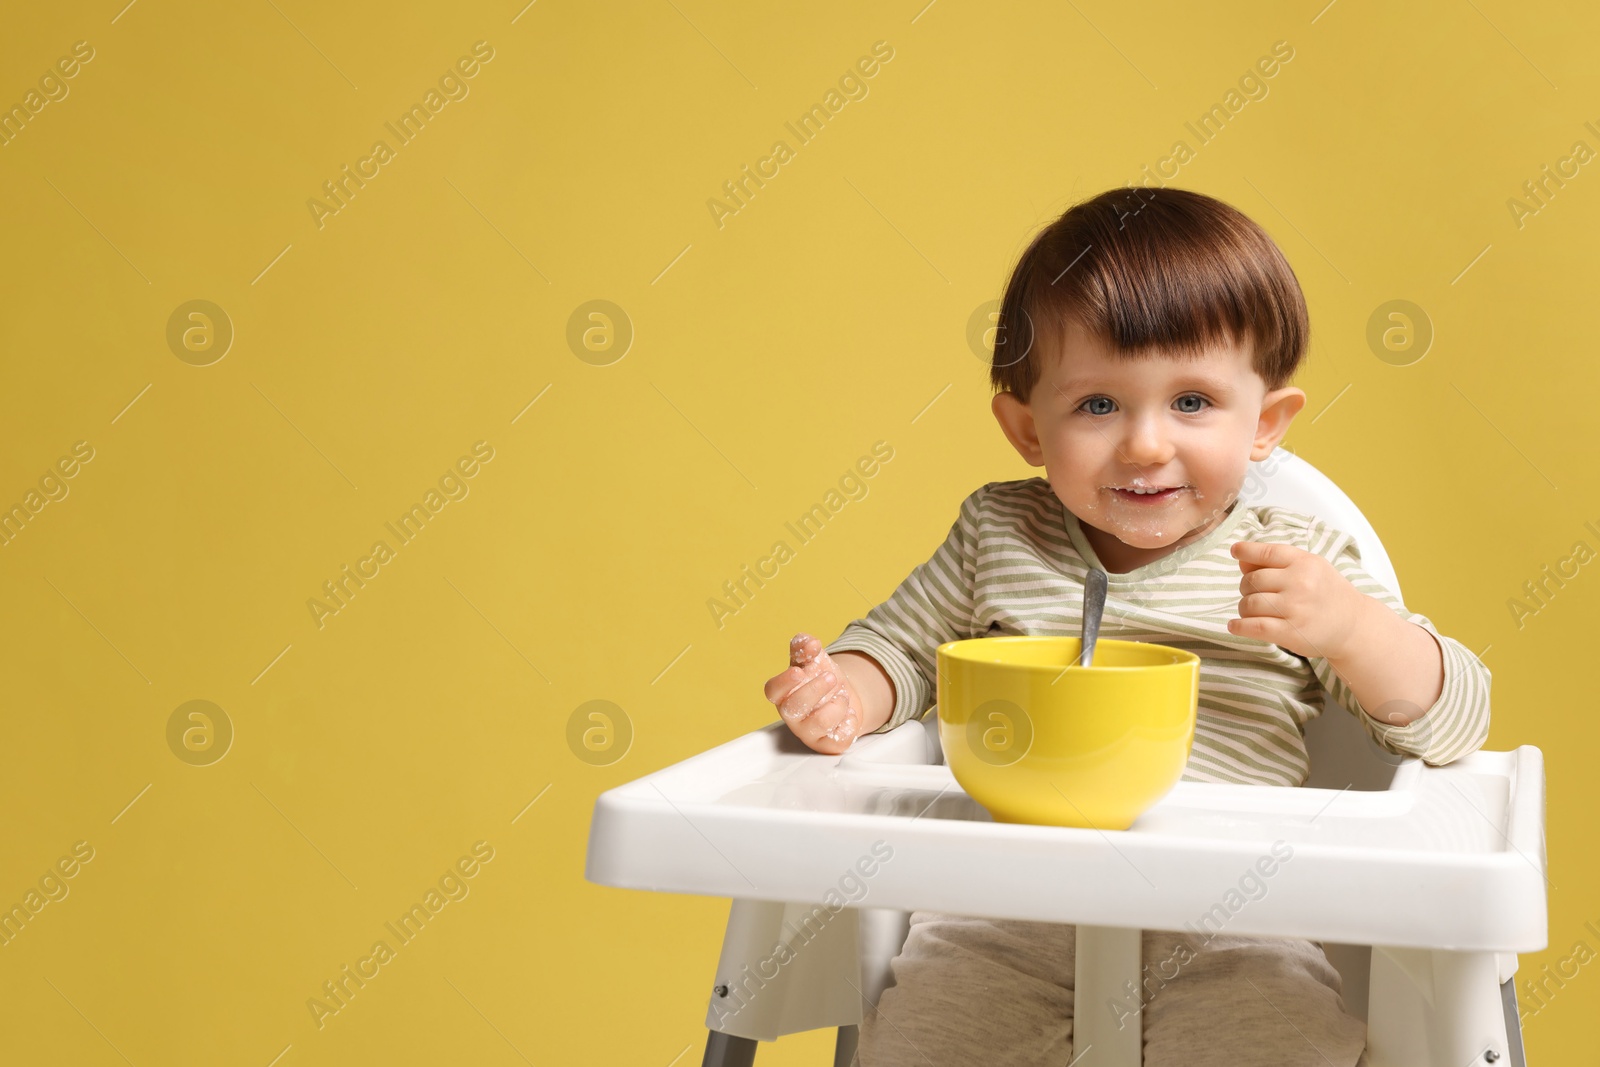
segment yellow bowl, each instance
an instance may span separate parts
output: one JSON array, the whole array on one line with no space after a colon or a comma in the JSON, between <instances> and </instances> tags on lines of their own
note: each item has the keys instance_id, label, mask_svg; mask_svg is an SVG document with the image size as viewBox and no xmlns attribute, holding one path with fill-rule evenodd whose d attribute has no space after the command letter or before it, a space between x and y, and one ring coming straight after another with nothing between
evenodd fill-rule
<instances>
[{"instance_id":1,"label":"yellow bowl","mask_svg":"<svg viewBox=\"0 0 1600 1067\"><path fill-rule=\"evenodd\" d=\"M1151 643L1109 639L1097 640L1094 667L1076 667L1080 637L1005 636L945 642L936 648L938 729L945 759L959 785L997 821L1125 830L1140 814L1161 799L1181 777L1192 747L1198 705L1199 657L1191 652Z\"/></svg>"}]
</instances>

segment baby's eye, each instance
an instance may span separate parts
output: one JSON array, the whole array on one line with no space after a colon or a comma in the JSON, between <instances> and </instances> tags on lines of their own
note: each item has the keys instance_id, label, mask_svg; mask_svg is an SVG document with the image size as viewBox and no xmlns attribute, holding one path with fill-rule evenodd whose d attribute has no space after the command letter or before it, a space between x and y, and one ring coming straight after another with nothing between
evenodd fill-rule
<instances>
[{"instance_id":1,"label":"baby's eye","mask_svg":"<svg viewBox=\"0 0 1600 1067\"><path fill-rule=\"evenodd\" d=\"M1203 410L1203 406L1210 403L1206 398L1197 394L1186 394L1178 398L1175 403L1182 405L1190 401L1198 402L1198 406L1190 406L1180 407L1181 413L1190 414L1196 414ZM1099 409L1095 410L1086 410L1091 404L1115 404L1109 397L1095 396L1087 399L1079 405L1079 410L1091 415L1104 415L1109 414L1110 410Z\"/></svg>"}]
</instances>

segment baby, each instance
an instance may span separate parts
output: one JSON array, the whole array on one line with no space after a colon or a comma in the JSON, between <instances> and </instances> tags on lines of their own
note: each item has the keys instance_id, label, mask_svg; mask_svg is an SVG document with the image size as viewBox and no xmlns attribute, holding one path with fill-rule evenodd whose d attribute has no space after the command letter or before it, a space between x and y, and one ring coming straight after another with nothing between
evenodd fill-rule
<instances>
[{"instance_id":1,"label":"baby","mask_svg":"<svg viewBox=\"0 0 1600 1067\"><path fill-rule=\"evenodd\" d=\"M1109 191L1067 210L1032 241L1012 273L1002 301L991 372L994 414L1011 445L1046 477L988 483L966 498L944 543L881 603L826 647L804 632L790 642L790 667L766 682L765 694L801 741L820 753L842 754L860 733L884 732L925 713L935 697L935 649L942 642L1002 634L1079 635L1085 574L1097 567L1110 578L1101 636L1178 646L1202 657L1197 725L1183 780L1300 786L1310 772L1303 729L1332 695L1386 751L1443 765L1483 746L1488 733L1490 675L1473 653L1410 610L1363 568L1355 539L1309 515L1239 501L1250 463L1270 456L1307 398L1289 384L1304 355L1309 327L1303 294L1281 251L1255 222L1217 199L1174 188ZM916 912L887 989L860 1029L861 1066L992 1063L1066 1065L1073 1059L1074 926ZM1148 1067L1364 1066L1365 1025L1345 1008L1338 975L1319 944L1304 940L1146 930L1142 934L1146 977L1128 1021L1141 1025ZM1178 974L1152 973L1151 961L1180 959Z\"/></svg>"}]
</instances>

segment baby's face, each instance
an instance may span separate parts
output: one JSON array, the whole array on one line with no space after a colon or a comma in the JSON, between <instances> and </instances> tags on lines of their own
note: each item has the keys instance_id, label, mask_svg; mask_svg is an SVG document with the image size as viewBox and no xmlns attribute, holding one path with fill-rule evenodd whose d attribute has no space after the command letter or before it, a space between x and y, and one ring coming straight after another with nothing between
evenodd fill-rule
<instances>
[{"instance_id":1,"label":"baby's face","mask_svg":"<svg viewBox=\"0 0 1600 1067\"><path fill-rule=\"evenodd\" d=\"M1066 331L1061 358L1049 361L1026 406L1007 392L996 397L995 413L1023 456L1035 465L1043 465L1055 494L1080 522L1105 566L1120 571L1143 565L1201 537L1220 522L1237 498L1250 462L1268 456L1305 400L1303 391L1290 387L1270 393L1252 366L1248 347L1219 346L1200 358L1164 357L1131 361L1113 359L1102 342L1072 322ZM1161 489L1156 495L1135 495L1133 488Z\"/></svg>"}]
</instances>

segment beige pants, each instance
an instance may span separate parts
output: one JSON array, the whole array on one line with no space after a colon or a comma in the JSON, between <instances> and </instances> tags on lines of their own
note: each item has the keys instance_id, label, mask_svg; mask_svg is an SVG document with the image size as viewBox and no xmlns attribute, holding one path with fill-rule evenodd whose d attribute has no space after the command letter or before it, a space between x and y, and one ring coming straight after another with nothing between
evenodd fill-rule
<instances>
[{"instance_id":1,"label":"beige pants","mask_svg":"<svg viewBox=\"0 0 1600 1067\"><path fill-rule=\"evenodd\" d=\"M973 918L915 910L905 945L891 964L894 981L862 1023L857 1063L862 1067L939 1067L988 1063L1019 1067L1066 1067L1073 1060L1074 925ZM1366 1025L1344 1009L1339 975L1318 946L1308 940L1143 931L1143 992L1122 990L1116 1006L1099 1007L1130 1025L1142 1025L1144 1065L1157 1067L1366 1067Z\"/></svg>"}]
</instances>

